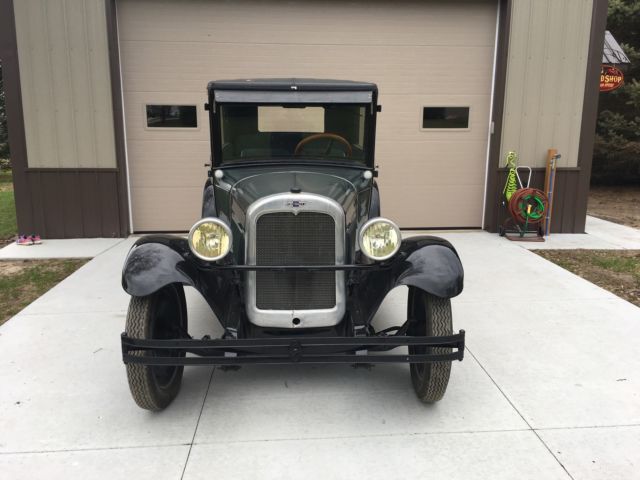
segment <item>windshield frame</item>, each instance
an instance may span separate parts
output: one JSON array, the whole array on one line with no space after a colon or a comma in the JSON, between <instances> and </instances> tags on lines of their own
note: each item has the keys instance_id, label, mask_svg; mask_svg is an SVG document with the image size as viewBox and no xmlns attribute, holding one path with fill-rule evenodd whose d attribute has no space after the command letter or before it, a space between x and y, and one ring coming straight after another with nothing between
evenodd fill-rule
<instances>
[{"instance_id":1,"label":"windshield frame","mask_svg":"<svg viewBox=\"0 0 640 480\"><path fill-rule=\"evenodd\" d=\"M210 135L212 162L212 168L247 165L266 165L270 164L280 165L293 164L298 165L302 164L309 165L330 165L351 166L357 168L374 169L374 157L377 105L377 95L373 95L372 101L367 103L359 102L336 102L320 103L304 101L284 102L253 101L247 102L216 102L214 92L210 90L208 107L210 119ZM236 104L259 106L280 106L284 107L319 106L323 107L336 105L365 107L364 139L364 160L354 160L311 156L269 157L262 158L257 157L222 161L221 105L235 105Z\"/></svg>"}]
</instances>

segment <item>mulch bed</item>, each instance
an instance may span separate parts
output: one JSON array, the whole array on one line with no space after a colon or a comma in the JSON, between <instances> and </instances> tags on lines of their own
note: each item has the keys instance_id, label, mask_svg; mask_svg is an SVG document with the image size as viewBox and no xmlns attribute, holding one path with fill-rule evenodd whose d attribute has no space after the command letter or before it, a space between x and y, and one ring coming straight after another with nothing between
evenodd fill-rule
<instances>
[{"instance_id":1,"label":"mulch bed","mask_svg":"<svg viewBox=\"0 0 640 480\"><path fill-rule=\"evenodd\" d=\"M543 257L634 304L640 307L640 250L539 250L534 252Z\"/></svg>"}]
</instances>

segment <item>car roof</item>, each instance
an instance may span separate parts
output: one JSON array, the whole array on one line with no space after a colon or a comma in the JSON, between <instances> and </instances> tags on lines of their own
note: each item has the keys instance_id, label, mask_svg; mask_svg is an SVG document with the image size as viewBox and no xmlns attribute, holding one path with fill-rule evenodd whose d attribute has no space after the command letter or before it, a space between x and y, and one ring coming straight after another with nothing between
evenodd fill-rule
<instances>
[{"instance_id":1,"label":"car roof","mask_svg":"<svg viewBox=\"0 0 640 480\"><path fill-rule=\"evenodd\" d=\"M344 80L301 78L261 78L257 79L218 80L209 82L208 87L208 91L217 90L242 90L277 91L377 91L377 87L375 83Z\"/></svg>"}]
</instances>

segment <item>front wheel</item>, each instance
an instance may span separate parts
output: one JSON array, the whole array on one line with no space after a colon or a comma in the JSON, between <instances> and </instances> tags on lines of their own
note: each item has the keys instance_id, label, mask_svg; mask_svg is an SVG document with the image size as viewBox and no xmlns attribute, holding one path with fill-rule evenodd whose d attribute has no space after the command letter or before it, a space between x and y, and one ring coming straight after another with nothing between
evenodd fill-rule
<instances>
[{"instance_id":1,"label":"front wheel","mask_svg":"<svg viewBox=\"0 0 640 480\"><path fill-rule=\"evenodd\" d=\"M131 298L127 314L126 327L126 333L129 337L141 339L168 339L185 338L187 330L187 319L186 304L183 287L178 284L171 284L147 296ZM179 393L183 372L183 366L149 366L137 364L127 364L126 368L128 381L132 397L140 408L155 411L159 411L167 407ZM137 351L132 354L139 356L153 356L153 351ZM176 356L185 356L184 352L179 352Z\"/></svg>"},{"instance_id":2,"label":"front wheel","mask_svg":"<svg viewBox=\"0 0 640 480\"><path fill-rule=\"evenodd\" d=\"M451 305L449 299L437 297L411 286L409 290L408 318L413 320L413 326L409 329L409 333L414 336L444 336L453 334ZM451 361L443 362L426 362L409 364L412 382L416 394L421 401L427 403L433 403L442 399L446 391L450 375ZM450 347L437 347L409 346L409 354L446 354L452 352Z\"/></svg>"}]
</instances>

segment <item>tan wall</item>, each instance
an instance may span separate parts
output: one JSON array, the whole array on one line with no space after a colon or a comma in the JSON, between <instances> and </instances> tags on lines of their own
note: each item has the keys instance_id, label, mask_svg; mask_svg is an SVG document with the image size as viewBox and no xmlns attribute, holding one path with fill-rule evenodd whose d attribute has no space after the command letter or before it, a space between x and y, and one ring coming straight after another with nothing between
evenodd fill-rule
<instances>
[{"instance_id":1,"label":"tan wall","mask_svg":"<svg viewBox=\"0 0 640 480\"><path fill-rule=\"evenodd\" d=\"M378 83L383 111L379 118L377 148L383 213L405 227L481 226L497 0L368 1L315 0L311 1L258 0L235 2L152 0L118 0L118 13L134 230L185 230L199 217L202 188L206 175L202 165L209 160L208 122L202 105L206 100L206 83L215 79L257 77L315 77L370 81ZM165 103L198 104L198 130L169 131L145 128L144 103ZM464 131L421 131L421 106L471 106L470 130Z\"/></svg>"},{"instance_id":2,"label":"tan wall","mask_svg":"<svg viewBox=\"0 0 640 480\"><path fill-rule=\"evenodd\" d=\"M520 165L544 166L548 148L557 148L562 157L559 167L575 167L577 162L593 0L513 0L502 141L501 167L507 151L513 150L519 153Z\"/></svg>"},{"instance_id":3,"label":"tan wall","mask_svg":"<svg viewBox=\"0 0 640 480\"><path fill-rule=\"evenodd\" d=\"M14 4L28 160L29 168L116 168L112 107L104 0L18 0Z\"/></svg>"}]
</instances>

